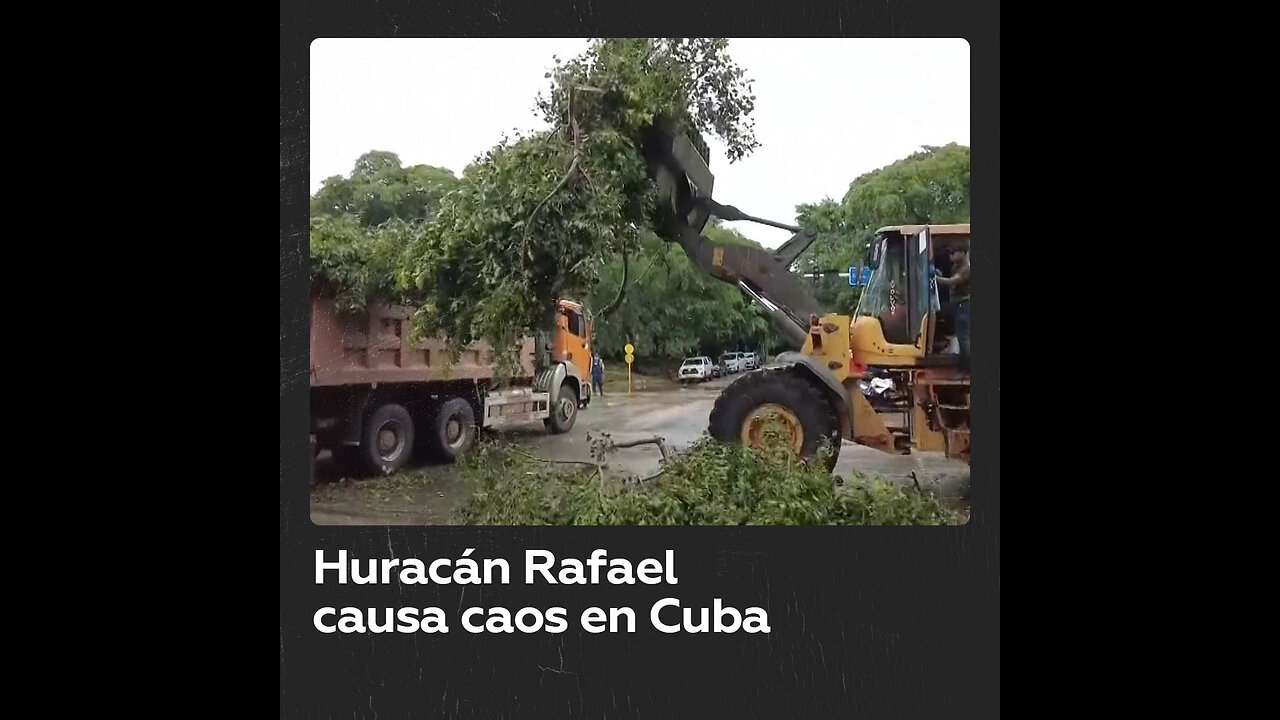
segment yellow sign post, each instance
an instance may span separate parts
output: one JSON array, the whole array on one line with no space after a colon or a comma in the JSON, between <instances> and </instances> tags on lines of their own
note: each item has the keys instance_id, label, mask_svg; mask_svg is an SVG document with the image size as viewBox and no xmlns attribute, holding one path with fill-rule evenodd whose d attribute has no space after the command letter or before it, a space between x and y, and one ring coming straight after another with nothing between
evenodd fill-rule
<instances>
[{"instance_id":1,"label":"yellow sign post","mask_svg":"<svg viewBox=\"0 0 1280 720\"><path fill-rule=\"evenodd\" d=\"M632 390L632 380L631 367L634 360L634 346L629 342L625 344L624 349L626 353L625 360L628 366L628 393L631 394Z\"/></svg>"}]
</instances>

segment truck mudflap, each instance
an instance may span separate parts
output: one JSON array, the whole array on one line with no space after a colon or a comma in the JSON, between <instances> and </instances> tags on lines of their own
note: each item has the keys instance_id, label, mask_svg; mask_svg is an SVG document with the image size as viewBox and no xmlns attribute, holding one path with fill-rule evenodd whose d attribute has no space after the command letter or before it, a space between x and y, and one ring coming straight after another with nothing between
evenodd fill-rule
<instances>
[{"instance_id":1,"label":"truck mudflap","mask_svg":"<svg viewBox=\"0 0 1280 720\"><path fill-rule=\"evenodd\" d=\"M561 388L565 380L569 375L566 364L557 362L554 366L540 372L535 379L534 386L535 390L548 393L552 408L558 401Z\"/></svg>"}]
</instances>

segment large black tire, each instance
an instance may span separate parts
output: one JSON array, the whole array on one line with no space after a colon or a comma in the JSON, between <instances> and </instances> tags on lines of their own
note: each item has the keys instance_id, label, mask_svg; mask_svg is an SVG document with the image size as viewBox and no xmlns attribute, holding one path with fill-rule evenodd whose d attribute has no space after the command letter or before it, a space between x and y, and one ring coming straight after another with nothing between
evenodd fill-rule
<instances>
[{"instance_id":1,"label":"large black tire","mask_svg":"<svg viewBox=\"0 0 1280 720\"><path fill-rule=\"evenodd\" d=\"M391 474L402 468L411 457L414 441L414 425L408 410L397 404L385 404L375 409L363 426L359 451L360 459L366 470L376 473Z\"/></svg>"},{"instance_id":2,"label":"large black tire","mask_svg":"<svg viewBox=\"0 0 1280 720\"><path fill-rule=\"evenodd\" d=\"M561 434L570 432L576 421L578 406L578 393L570 383L566 381L561 386L556 406L550 409L550 417L544 420L544 425L554 434Z\"/></svg>"},{"instance_id":3,"label":"large black tire","mask_svg":"<svg viewBox=\"0 0 1280 720\"><path fill-rule=\"evenodd\" d=\"M833 469L841 447L840 423L835 411L823 392L813 381L788 368L781 368L748 373L731 383L719 396L710 414L709 431L714 438L722 442L741 443L743 425L755 409L769 403L780 405L790 410L799 421L802 431L800 456L807 462L812 459L824 438L831 444L831 455L828 460L828 470Z\"/></svg>"},{"instance_id":4,"label":"large black tire","mask_svg":"<svg viewBox=\"0 0 1280 720\"><path fill-rule=\"evenodd\" d=\"M427 437L429 451L436 458L447 461L455 461L469 450L474 443L476 435L474 410L469 402L462 398L452 398L441 405L433 417L430 429L432 433Z\"/></svg>"}]
</instances>

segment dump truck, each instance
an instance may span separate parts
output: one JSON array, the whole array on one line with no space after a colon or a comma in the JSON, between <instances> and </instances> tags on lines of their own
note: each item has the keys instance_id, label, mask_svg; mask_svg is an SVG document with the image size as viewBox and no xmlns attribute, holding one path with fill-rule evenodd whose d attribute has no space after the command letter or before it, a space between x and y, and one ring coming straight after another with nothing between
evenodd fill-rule
<instances>
[{"instance_id":1,"label":"dump truck","mask_svg":"<svg viewBox=\"0 0 1280 720\"><path fill-rule=\"evenodd\" d=\"M413 341L414 307L374 304L362 313L343 312L323 289L313 289L311 297L310 350L310 408L313 462L319 451L329 449L340 462L369 472L389 474L403 467L417 447L446 462L460 457L473 444L477 429L541 421L551 433L566 433L573 427L579 410L586 408L591 401L589 316L582 304L565 298L556 302L556 321L542 358L536 357L539 345L532 336L520 340L516 373L501 373L496 354L488 344L478 343L463 350L458 361L451 361L443 337Z\"/></svg>"},{"instance_id":2,"label":"dump truck","mask_svg":"<svg viewBox=\"0 0 1280 720\"><path fill-rule=\"evenodd\" d=\"M705 143L673 122L659 119L647 132L642 146L650 175L659 190L654 216L656 234L665 241L680 245L694 265L720 280L737 286L746 296L766 309L777 327L797 348L777 355L762 371L743 375L723 390L710 414L708 432L718 440L759 446L766 420L779 420L795 452L808 460L824 441L833 447L829 461L833 466L843 439L895 454L908 454L914 449L937 451L968 463L970 444L969 405L970 379L966 359L949 350L949 316L940 310L937 284L931 273L932 259L952 248L970 248L970 224L888 226L878 229L870 245L871 276L852 317L820 308L807 286L791 268L818 237L815 230L755 217L712 199L714 182ZM717 243L700 234L712 216L724 221L748 221L791 231L792 237L773 250ZM893 401L871 403L858 388L872 373L893 380Z\"/></svg>"}]
</instances>

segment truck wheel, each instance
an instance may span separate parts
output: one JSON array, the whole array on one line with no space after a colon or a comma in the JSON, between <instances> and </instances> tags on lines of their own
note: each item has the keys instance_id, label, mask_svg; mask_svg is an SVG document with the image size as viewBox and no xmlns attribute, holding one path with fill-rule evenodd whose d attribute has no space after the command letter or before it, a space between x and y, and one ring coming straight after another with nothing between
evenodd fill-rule
<instances>
[{"instance_id":1,"label":"truck wheel","mask_svg":"<svg viewBox=\"0 0 1280 720\"><path fill-rule=\"evenodd\" d=\"M719 395L710 415L709 430L713 437L722 442L738 442L752 446L759 446L764 422L771 417L776 418L788 434L792 450L806 461L811 460L824 438L830 441L832 454L828 461L828 470L834 467L840 448L840 423L825 395L807 379L791 371L780 370L750 373L735 381Z\"/></svg>"},{"instance_id":2,"label":"truck wheel","mask_svg":"<svg viewBox=\"0 0 1280 720\"><path fill-rule=\"evenodd\" d=\"M363 429L360 450L361 459L367 469L385 474L390 474L402 468L408 461L412 451L414 436L414 426L410 415L404 407L396 404L388 404L380 406L370 415Z\"/></svg>"},{"instance_id":3,"label":"truck wheel","mask_svg":"<svg viewBox=\"0 0 1280 720\"><path fill-rule=\"evenodd\" d=\"M474 411L470 403L461 398L453 398L444 403L434 417L430 446L431 451L441 459L452 461L462 456L474 443L475 435L475 420Z\"/></svg>"},{"instance_id":4,"label":"truck wheel","mask_svg":"<svg viewBox=\"0 0 1280 720\"><path fill-rule=\"evenodd\" d=\"M573 426L576 420L578 403L578 394L571 384L567 383L562 384L556 406L551 409L550 417L543 421L546 426L553 434L560 434L567 433Z\"/></svg>"}]
</instances>

